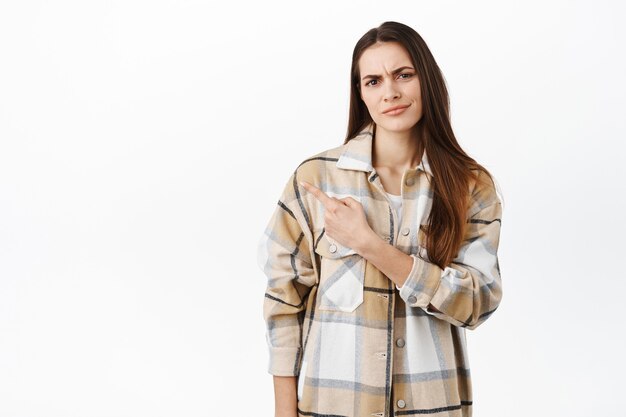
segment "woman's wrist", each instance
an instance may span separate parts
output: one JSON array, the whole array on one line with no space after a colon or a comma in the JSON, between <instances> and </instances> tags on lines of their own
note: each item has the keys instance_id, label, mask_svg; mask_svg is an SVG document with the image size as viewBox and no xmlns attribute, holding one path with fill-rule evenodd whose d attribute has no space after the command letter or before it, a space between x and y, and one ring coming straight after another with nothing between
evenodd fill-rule
<instances>
[{"instance_id":1,"label":"woman's wrist","mask_svg":"<svg viewBox=\"0 0 626 417\"><path fill-rule=\"evenodd\" d=\"M275 406L275 417L297 417L297 377L286 377L274 376Z\"/></svg>"},{"instance_id":2,"label":"woman's wrist","mask_svg":"<svg viewBox=\"0 0 626 417\"><path fill-rule=\"evenodd\" d=\"M357 245L354 248L355 251L364 258L369 258L370 254L374 252L380 248L380 245L387 243L370 228L366 231L358 241Z\"/></svg>"}]
</instances>

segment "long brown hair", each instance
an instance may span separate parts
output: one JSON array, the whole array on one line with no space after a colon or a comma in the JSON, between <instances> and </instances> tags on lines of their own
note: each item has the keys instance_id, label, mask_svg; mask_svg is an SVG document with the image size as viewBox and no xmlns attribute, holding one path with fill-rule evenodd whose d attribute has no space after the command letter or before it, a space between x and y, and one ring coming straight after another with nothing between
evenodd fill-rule
<instances>
[{"instance_id":1,"label":"long brown hair","mask_svg":"<svg viewBox=\"0 0 626 417\"><path fill-rule=\"evenodd\" d=\"M423 112L423 116L415 126L417 136L421 142L417 149L425 149L433 176L431 187L433 191L433 202L427 225L422 229L426 235L425 246L429 260L443 269L456 257L463 240L467 225L467 211L469 207L469 186L471 181L479 181L479 171L484 171L489 179L491 176L487 170L464 152L458 143L451 127L449 109L449 97L444 77L431 52L422 37L411 27L397 22L387 21L365 33L356 44L353 53L351 71L349 119L345 144L373 121L360 95L360 72L358 62L363 52L369 47L378 42L397 42L404 46L410 56L420 82Z\"/></svg>"}]
</instances>

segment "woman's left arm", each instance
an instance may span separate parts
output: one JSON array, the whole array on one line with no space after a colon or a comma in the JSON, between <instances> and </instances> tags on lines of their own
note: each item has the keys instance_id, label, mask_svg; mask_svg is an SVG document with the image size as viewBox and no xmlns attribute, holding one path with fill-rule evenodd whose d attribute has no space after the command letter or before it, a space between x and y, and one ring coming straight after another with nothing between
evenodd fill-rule
<instances>
[{"instance_id":1,"label":"woman's left arm","mask_svg":"<svg viewBox=\"0 0 626 417\"><path fill-rule=\"evenodd\" d=\"M417 255L407 255L381 239L370 240L366 247L359 248L359 252L400 287L400 296L409 306L422 308L429 313L456 326L464 327L473 330L485 321L498 308L502 295L502 287L497 253L500 233L502 209L501 202L494 189L490 187L474 195L472 208L475 212L469 216L467 228L464 240L456 257L443 269Z\"/></svg>"},{"instance_id":2,"label":"woman's left arm","mask_svg":"<svg viewBox=\"0 0 626 417\"><path fill-rule=\"evenodd\" d=\"M437 310L427 309L431 314L455 325L473 330L485 321L499 306L502 296L502 286L497 251L498 250L502 211L501 202L497 201L474 214L468 221L468 230L464 241L456 257L442 270L437 266L420 258L416 259L414 267L401 289L400 296L409 303L414 298L419 299L422 280L429 273L425 270L433 269L440 274L439 283L428 303Z\"/></svg>"}]
</instances>

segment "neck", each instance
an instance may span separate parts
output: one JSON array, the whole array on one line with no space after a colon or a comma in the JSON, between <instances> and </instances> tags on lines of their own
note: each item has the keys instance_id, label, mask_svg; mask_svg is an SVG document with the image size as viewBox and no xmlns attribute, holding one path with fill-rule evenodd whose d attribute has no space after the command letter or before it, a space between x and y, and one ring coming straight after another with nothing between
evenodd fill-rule
<instances>
[{"instance_id":1,"label":"neck","mask_svg":"<svg viewBox=\"0 0 626 417\"><path fill-rule=\"evenodd\" d=\"M420 163L423 150L422 141L419 139L415 129L403 132L394 132L386 130L377 125L373 141L373 150L372 163L375 168L384 168L402 171L407 169L416 167Z\"/></svg>"}]
</instances>

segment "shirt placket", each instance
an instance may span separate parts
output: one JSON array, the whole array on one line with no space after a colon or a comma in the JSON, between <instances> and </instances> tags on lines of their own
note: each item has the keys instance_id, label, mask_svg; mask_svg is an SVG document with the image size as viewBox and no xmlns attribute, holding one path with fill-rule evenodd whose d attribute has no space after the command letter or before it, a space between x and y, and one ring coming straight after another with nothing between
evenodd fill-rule
<instances>
[{"instance_id":1,"label":"shirt placket","mask_svg":"<svg viewBox=\"0 0 626 417\"><path fill-rule=\"evenodd\" d=\"M403 203L401 209L403 224L399 224L399 220L389 198L374 168L368 177L368 180L380 194L384 197L393 220L389 226L389 243L395 247L400 243L406 244L406 247L410 247L411 222L410 217L405 215L406 208L407 204L404 203L404 196L416 186L417 182L418 169L408 169L404 171L401 184L401 194L403 197ZM394 365L397 355L404 355L405 335L395 334L395 311L389 335L392 342L390 352L387 356L388 368L391 370L386 382L389 384L390 389L386 397L385 412L372 413L373 416L394 416L396 409L402 409L406 407L406 401L402 398L402 394L393 389L393 375L395 372ZM395 290L389 300L393 312L396 307L396 293ZM391 287L395 287L392 282Z\"/></svg>"}]
</instances>

